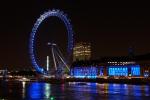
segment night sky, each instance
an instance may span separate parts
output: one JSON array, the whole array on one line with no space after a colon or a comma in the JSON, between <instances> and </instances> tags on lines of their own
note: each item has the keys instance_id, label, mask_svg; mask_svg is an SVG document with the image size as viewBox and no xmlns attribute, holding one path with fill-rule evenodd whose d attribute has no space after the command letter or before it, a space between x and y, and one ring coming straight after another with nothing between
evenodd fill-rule
<instances>
[{"instance_id":1,"label":"night sky","mask_svg":"<svg viewBox=\"0 0 150 100\"><path fill-rule=\"evenodd\" d=\"M0 67L7 66L11 67L32 66L29 58L28 47L30 33L32 29L33 25L38 17L44 12L54 8L56 9L60 9L66 13L70 19L73 26L73 29L75 33L75 41L83 41L92 43L92 58L95 59L105 56L124 56L128 55L128 49L131 45L134 49L136 55L150 53L150 23L149 8L113 8L106 4L105 8L103 3L93 2L81 0L24 0L26 1L21 0L17 1L14 0L12 1L7 0L0 3L0 32L1 36L0 37ZM65 52L67 37L66 30L63 23L58 19L53 17L44 21L41 25L38 32L38 39L39 47L36 51L40 52L38 56L41 61L44 61L46 54L45 48L43 44L45 44L49 41L53 41L58 44L60 43L59 47Z\"/></svg>"}]
</instances>

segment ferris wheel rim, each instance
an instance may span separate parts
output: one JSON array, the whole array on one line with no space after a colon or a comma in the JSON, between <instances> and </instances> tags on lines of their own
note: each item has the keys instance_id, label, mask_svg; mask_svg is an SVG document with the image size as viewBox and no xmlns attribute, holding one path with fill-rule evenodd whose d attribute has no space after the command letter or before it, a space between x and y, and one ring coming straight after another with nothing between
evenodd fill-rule
<instances>
[{"instance_id":1,"label":"ferris wheel rim","mask_svg":"<svg viewBox=\"0 0 150 100\"><path fill-rule=\"evenodd\" d=\"M46 12L39 17L34 24L34 25L30 34L29 46L29 50L30 58L32 62L32 64L35 70L40 73L46 75L47 73L48 72L44 71L43 67L38 65L37 60L36 62L36 58L34 52L34 46L36 42L35 41L36 34L39 27L42 22L46 19L50 17L56 17L58 18L64 23L67 30L67 35L68 33L67 39L68 37L67 48L67 52L69 56L72 55L73 45L73 41L74 43L73 38L73 33L72 26L69 19L67 18L66 14L65 14L61 11L57 9L52 9L54 10L50 10Z\"/></svg>"}]
</instances>

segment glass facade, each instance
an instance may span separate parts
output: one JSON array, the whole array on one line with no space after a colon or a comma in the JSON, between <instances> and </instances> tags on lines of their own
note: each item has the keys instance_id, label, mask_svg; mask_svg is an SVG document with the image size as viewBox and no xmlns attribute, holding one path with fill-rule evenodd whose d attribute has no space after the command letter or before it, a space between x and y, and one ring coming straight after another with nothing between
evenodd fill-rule
<instances>
[{"instance_id":1,"label":"glass facade","mask_svg":"<svg viewBox=\"0 0 150 100\"><path fill-rule=\"evenodd\" d=\"M74 76L76 78L96 78L98 76L104 76L104 70L108 70L107 71L108 76L140 76L141 74L140 65L115 65L106 67L102 66L98 66L100 67L96 66L88 66L84 67L86 66L81 66L72 68L70 74L71 72L71 76Z\"/></svg>"},{"instance_id":2,"label":"glass facade","mask_svg":"<svg viewBox=\"0 0 150 100\"><path fill-rule=\"evenodd\" d=\"M128 76L130 72L131 76L140 76L141 75L140 72L140 65L129 65L127 66L109 66L108 69L108 75L111 76Z\"/></svg>"},{"instance_id":3,"label":"glass facade","mask_svg":"<svg viewBox=\"0 0 150 100\"><path fill-rule=\"evenodd\" d=\"M108 75L111 76L128 76L128 68L125 66L109 66L108 71Z\"/></svg>"},{"instance_id":4,"label":"glass facade","mask_svg":"<svg viewBox=\"0 0 150 100\"><path fill-rule=\"evenodd\" d=\"M76 78L96 78L97 76L98 69L95 67L74 67L72 71L71 72L72 76L74 76Z\"/></svg>"},{"instance_id":5,"label":"glass facade","mask_svg":"<svg viewBox=\"0 0 150 100\"><path fill-rule=\"evenodd\" d=\"M136 66L131 66L131 75L134 76L140 76L140 66L138 65L134 65Z\"/></svg>"}]
</instances>

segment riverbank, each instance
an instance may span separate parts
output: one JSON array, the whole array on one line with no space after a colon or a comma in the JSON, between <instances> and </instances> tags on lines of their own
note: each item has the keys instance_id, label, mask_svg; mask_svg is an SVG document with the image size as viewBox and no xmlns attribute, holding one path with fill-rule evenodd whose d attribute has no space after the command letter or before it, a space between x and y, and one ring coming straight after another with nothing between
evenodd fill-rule
<instances>
[{"instance_id":1,"label":"riverbank","mask_svg":"<svg viewBox=\"0 0 150 100\"><path fill-rule=\"evenodd\" d=\"M42 82L56 83L60 83L73 82L87 82L102 83L112 83L127 84L140 84L138 85L142 84L145 84L150 85L150 80L148 79L135 78L131 79L108 79L100 78L92 79L88 79L74 78L69 78L65 79L50 79L38 80Z\"/></svg>"},{"instance_id":2,"label":"riverbank","mask_svg":"<svg viewBox=\"0 0 150 100\"><path fill-rule=\"evenodd\" d=\"M35 81L40 82L46 82L54 84L61 84L69 82L86 82L101 83L111 83L126 84L140 84L138 85L143 84L150 85L150 79L137 78L127 79L111 79L97 78L93 79L83 78L73 78L59 79L51 78L47 78L45 79L40 79L30 80L30 79L27 81L32 82L37 82ZM7 80L0 79L0 81L16 81L18 80L10 79L5 79Z\"/></svg>"}]
</instances>

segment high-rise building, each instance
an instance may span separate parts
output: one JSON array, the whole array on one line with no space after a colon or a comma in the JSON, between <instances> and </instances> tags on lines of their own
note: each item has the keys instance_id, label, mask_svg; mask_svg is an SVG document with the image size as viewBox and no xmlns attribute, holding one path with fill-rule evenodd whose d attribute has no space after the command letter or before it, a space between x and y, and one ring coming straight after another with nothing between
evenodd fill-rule
<instances>
[{"instance_id":1,"label":"high-rise building","mask_svg":"<svg viewBox=\"0 0 150 100\"><path fill-rule=\"evenodd\" d=\"M91 43L79 42L80 43L76 43L73 49L73 61L87 60L89 60L91 57Z\"/></svg>"}]
</instances>

